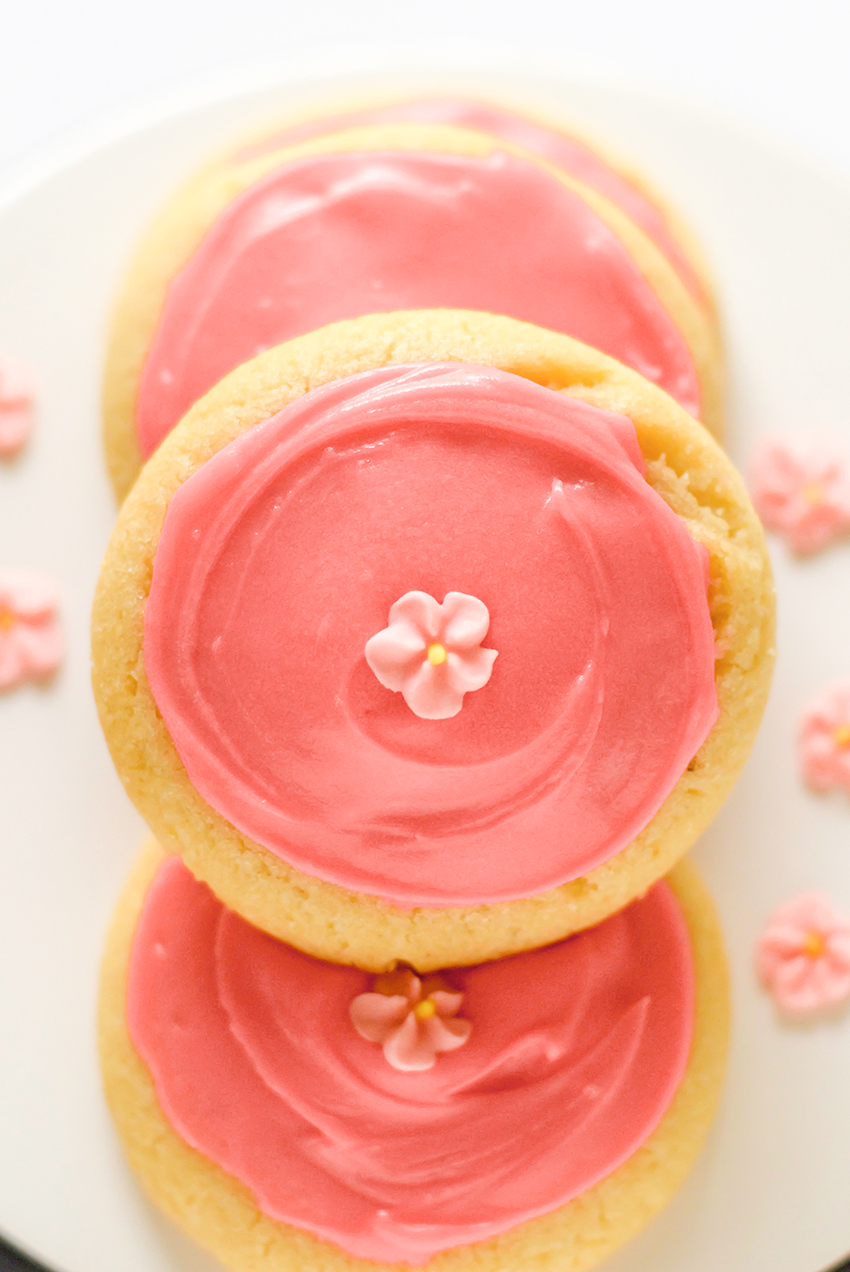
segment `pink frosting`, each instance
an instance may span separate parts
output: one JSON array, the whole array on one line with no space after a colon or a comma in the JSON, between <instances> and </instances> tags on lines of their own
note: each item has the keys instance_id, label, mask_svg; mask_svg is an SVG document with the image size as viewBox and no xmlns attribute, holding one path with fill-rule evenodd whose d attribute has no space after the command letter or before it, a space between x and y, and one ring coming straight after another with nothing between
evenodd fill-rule
<instances>
[{"instance_id":1,"label":"pink frosting","mask_svg":"<svg viewBox=\"0 0 850 1272\"><path fill-rule=\"evenodd\" d=\"M477 598L454 592L448 593L441 604L425 593L412 590L396 601L389 611L388 626L367 641L364 652L367 662L381 684L395 692L400 692L413 713L422 719L444 719L453 717L461 710L465 694L480 689L489 681L497 651L480 647L490 625L487 607Z\"/></svg>"},{"instance_id":2,"label":"pink frosting","mask_svg":"<svg viewBox=\"0 0 850 1272\"><path fill-rule=\"evenodd\" d=\"M395 121L454 125L502 138L542 157L601 193L627 213L653 240L697 298L704 302L704 291L689 262L679 246L662 211L633 183L609 167L599 155L574 137L490 104L447 98L425 98L316 120L280 131L258 143L241 149L232 156L233 163L244 162L319 135L361 125Z\"/></svg>"},{"instance_id":3,"label":"pink frosting","mask_svg":"<svg viewBox=\"0 0 850 1272\"><path fill-rule=\"evenodd\" d=\"M2 569L0 573L0 689L12 688L26 680L44 680L55 672L63 659L64 644L57 618L58 593L55 582L41 572L18 569Z\"/></svg>"},{"instance_id":4,"label":"pink frosting","mask_svg":"<svg viewBox=\"0 0 850 1272\"><path fill-rule=\"evenodd\" d=\"M814 892L800 896L785 904L772 915L757 943L756 954L757 971L778 1005L789 1014L803 1016L834 1007L850 997L850 918L837 912L825 898Z\"/></svg>"},{"instance_id":5,"label":"pink frosting","mask_svg":"<svg viewBox=\"0 0 850 1272\"><path fill-rule=\"evenodd\" d=\"M472 1027L468 1041L425 1072L399 1072L386 1063L379 1046L358 1036L349 1019L351 999L368 990L371 977L354 969L320 962L277 942L222 907L176 858L168 859L151 886L133 943L128 990L128 1022L133 1041L153 1077L160 1106L179 1136L248 1187L264 1214L328 1239L358 1258L421 1263L442 1249L483 1239L568 1202L614 1170L644 1142L661 1120L685 1070L692 1035L693 969L686 926L671 890L661 883L623 912L585 933L546 949L449 973Z\"/></svg>"},{"instance_id":6,"label":"pink frosting","mask_svg":"<svg viewBox=\"0 0 850 1272\"><path fill-rule=\"evenodd\" d=\"M5 356L0 356L0 456L5 458L13 456L22 448L30 433L33 402L32 378L28 370L19 363Z\"/></svg>"},{"instance_id":7,"label":"pink frosting","mask_svg":"<svg viewBox=\"0 0 850 1272\"><path fill-rule=\"evenodd\" d=\"M660 385L694 414L699 414L699 386L693 359L680 332L619 240L583 201L537 164L499 152L480 158L427 153L372 152L323 155L285 165L243 193L222 213L184 268L173 278L139 382L136 426L142 455L148 457L187 409L226 373L264 349L334 321L373 312L423 308L460 308L504 314L573 336L619 359Z\"/></svg>"},{"instance_id":8,"label":"pink frosting","mask_svg":"<svg viewBox=\"0 0 850 1272\"><path fill-rule=\"evenodd\" d=\"M191 780L204 799L244 833L306 873L407 906L471 904L529 896L586 873L624 848L651 819L705 739L717 715L713 632L707 603L708 555L646 481L632 421L498 370L452 363L386 367L316 388L229 444L194 473L172 497L157 550L145 619L145 667L154 698ZM392 602L410 589L441 597L455 590L481 599L491 615L488 639L500 653L485 691L469 694L453 719L419 719L377 680L364 658L364 644L383 625Z\"/></svg>"},{"instance_id":9,"label":"pink frosting","mask_svg":"<svg viewBox=\"0 0 850 1272\"><path fill-rule=\"evenodd\" d=\"M850 531L850 463L844 449L835 441L822 437L768 437L761 440L752 458L750 473L750 489L754 504L766 527L780 534L794 551L802 555L815 553Z\"/></svg>"},{"instance_id":10,"label":"pink frosting","mask_svg":"<svg viewBox=\"0 0 850 1272\"><path fill-rule=\"evenodd\" d=\"M463 994L450 991L439 977L425 978L425 983L408 968L376 978L371 990L355 996L350 1008L351 1021L360 1036L368 1041L381 1044L384 1057L393 1068L403 1072L421 1071L432 1068L439 1054L456 1050L467 1042L471 1033L471 1022L456 1016L463 1000Z\"/></svg>"},{"instance_id":11,"label":"pink frosting","mask_svg":"<svg viewBox=\"0 0 850 1272\"><path fill-rule=\"evenodd\" d=\"M850 793L850 681L842 681L824 690L802 715L799 736L799 753L802 772L805 780L814 790L823 791L833 788L842 788Z\"/></svg>"}]
</instances>

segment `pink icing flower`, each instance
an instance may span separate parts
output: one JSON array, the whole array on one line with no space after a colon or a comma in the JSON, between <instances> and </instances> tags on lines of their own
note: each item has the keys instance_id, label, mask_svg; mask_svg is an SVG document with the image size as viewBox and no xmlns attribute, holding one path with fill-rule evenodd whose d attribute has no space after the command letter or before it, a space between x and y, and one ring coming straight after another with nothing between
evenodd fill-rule
<instances>
[{"instance_id":1,"label":"pink icing flower","mask_svg":"<svg viewBox=\"0 0 850 1272\"><path fill-rule=\"evenodd\" d=\"M835 1006L850 996L850 919L836 912L827 900L815 893L801 895L774 912L757 943L756 962L758 974L778 1005L787 1013L800 1016L814 1013Z\"/></svg>"},{"instance_id":2,"label":"pink icing flower","mask_svg":"<svg viewBox=\"0 0 850 1272\"><path fill-rule=\"evenodd\" d=\"M825 438L764 438L751 459L750 490L754 504L766 527L781 534L793 550L801 554L811 554L823 548L850 530L850 466L845 455L836 444Z\"/></svg>"},{"instance_id":3,"label":"pink icing flower","mask_svg":"<svg viewBox=\"0 0 850 1272\"><path fill-rule=\"evenodd\" d=\"M455 1018L464 995L446 989L440 977L429 977L422 981L410 970L404 969L376 978L373 991L356 996L350 1007L351 1021L360 1036L368 1041L382 1044L384 1056L391 1066L400 1071L419 1071L433 1068L437 1053L455 1050L466 1042L471 1032L471 1022Z\"/></svg>"},{"instance_id":4,"label":"pink icing flower","mask_svg":"<svg viewBox=\"0 0 850 1272\"><path fill-rule=\"evenodd\" d=\"M23 367L3 357L0 361L0 456L9 457L15 454L23 445L28 435L31 422L33 391L30 377Z\"/></svg>"},{"instance_id":5,"label":"pink icing flower","mask_svg":"<svg viewBox=\"0 0 850 1272\"><path fill-rule=\"evenodd\" d=\"M465 693L482 688L490 678L497 651L480 647L489 627L489 613L485 604L473 596L450 591L441 604L425 592L409 591L390 608L387 628L370 638L365 647L366 660L380 683L387 688L402 694L409 708L419 717L425 719L443 719L453 717L461 710Z\"/></svg>"},{"instance_id":6,"label":"pink icing flower","mask_svg":"<svg viewBox=\"0 0 850 1272\"><path fill-rule=\"evenodd\" d=\"M834 685L825 691L805 711L800 721L799 744L800 761L804 779L812 789L822 791L837 787L850 791L850 680Z\"/></svg>"},{"instance_id":7,"label":"pink icing flower","mask_svg":"<svg viewBox=\"0 0 850 1272\"><path fill-rule=\"evenodd\" d=\"M53 581L38 572L8 569L0 571L0 689L12 688L27 679L38 680L46 678L56 670L63 656L63 642L56 618L57 591Z\"/></svg>"}]
</instances>

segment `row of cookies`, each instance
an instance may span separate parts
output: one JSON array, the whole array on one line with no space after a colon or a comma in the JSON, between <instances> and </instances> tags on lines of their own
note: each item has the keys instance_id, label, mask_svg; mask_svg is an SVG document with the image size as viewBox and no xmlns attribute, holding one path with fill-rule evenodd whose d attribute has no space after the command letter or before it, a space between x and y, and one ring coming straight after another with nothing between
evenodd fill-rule
<instances>
[{"instance_id":1,"label":"row of cookies","mask_svg":"<svg viewBox=\"0 0 850 1272\"><path fill-rule=\"evenodd\" d=\"M99 583L93 624L96 699L117 770L155 834L120 905L105 964L101 1038L108 1097L131 1160L157 1203L233 1269L364 1268L401 1262L443 1268L587 1268L646 1222L679 1184L711 1119L723 1066L727 1016L722 948L710 900L684 864L660 883L718 809L747 755L766 695L772 652L772 592L761 532L736 472L697 416L719 430L720 349L709 283L684 230L643 184L558 127L496 107L432 98L306 116L228 152L193 179L149 231L118 306L105 391L108 464L123 505Z\"/></svg>"}]
</instances>

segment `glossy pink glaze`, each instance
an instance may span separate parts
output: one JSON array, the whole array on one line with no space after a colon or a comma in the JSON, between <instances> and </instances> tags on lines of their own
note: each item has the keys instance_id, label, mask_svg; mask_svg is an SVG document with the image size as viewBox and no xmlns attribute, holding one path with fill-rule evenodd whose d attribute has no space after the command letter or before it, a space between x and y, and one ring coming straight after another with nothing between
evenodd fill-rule
<instances>
[{"instance_id":1,"label":"glossy pink glaze","mask_svg":"<svg viewBox=\"0 0 850 1272\"><path fill-rule=\"evenodd\" d=\"M395 122L414 122L458 126L502 138L542 157L604 195L629 215L653 240L697 298L705 304L705 293L691 265L672 234L665 215L637 186L614 170L595 152L576 138L491 104L450 98L424 98L360 111L326 117L280 131L233 154L232 163L243 163L316 136L362 125Z\"/></svg>"},{"instance_id":2,"label":"glossy pink glaze","mask_svg":"<svg viewBox=\"0 0 850 1272\"><path fill-rule=\"evenodd\" d=\"M387 1064L379 1047L359 1037L348 1019L351 1000L371 985L366 973L312 959L264 935L221 906L175 857L167 860L151 886L133 943L128 990L128 1021L132 1039L153 1077L162 1111L180 1136L249 1188L263 1214L332 1241L359 1258L422 1263L439 1250L480 1240L562 1205L615 1170L657 1127L685 1071L693 1028L693 966L686 928L675 898L664 883L598 927L553 947L450 973L473 1027L468 1042L425 1072L398 1072Z\"/></svg>"},{"instance_id":3,"label":"glossy pink glaze","mask_svg":"<svg viewBox=\"0 0 850 1272\"><path fill-rule=\"evenodd\" d=\"M145 620L145 664L151 690L191 781L204 799L244 833L308 874L406 905L472 905L531 895L586 873L625 847L653 816L703 742L717 716L713 634L706 597L708 557L643 477L643 463L632 422L493 368L446 364L386 367L315 389L230 443L191 476L171 499L157 551ZM363 649L398 597L413 589L441 597L456 590L481 599L489 612L488 644L499 651L489 683L451 719L420 719L369 670Z\"/></svg>"},{"instance_id":4,"label":"glossy pink glaze","mask_svg":"<svg viewBox=\"0 0 850 1272\"><path fill-rule=\"evenodd\" d=\"M218 219L181 272L172 281L139 382L136 417L141 453L147 458L189 407L230 370L267 348L332 322L374 312L426 308L470 309L509 315L577 338L619 359L668 391L692 413L699 415L699 387L693 359L681 334L618 239L579 197L539 166L497 151L484 158L423 153L383 152L324 155L287 164L239 196Z\"/></svg>"}]
</instances>

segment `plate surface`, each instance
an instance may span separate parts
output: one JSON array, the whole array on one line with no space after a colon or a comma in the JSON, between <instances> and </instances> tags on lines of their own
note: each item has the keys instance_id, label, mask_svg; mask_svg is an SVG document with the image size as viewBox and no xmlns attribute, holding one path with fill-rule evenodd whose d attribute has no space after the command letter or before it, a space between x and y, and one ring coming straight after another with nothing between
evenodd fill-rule
<instances>
[{"instance_id":1,"label":"plate surface","mask_svg":"<svg viewBox=\"0 0 850 1272\"><path fill-rule=\"evenodd\" d=\"M323 84L288 84L206 103L99 147L0 206L0 347L32 364L39 386L37 427L25 455L0 469L0 562L49 570L61 580L69 655L63 672L49 689L24 688L0 698L0 759L3 793L3 885L0 891L0 1137L0 1231L63 1272L211 1272L216 1266L152 1213L125 1166L100 1096L94 1038L97 965L104 927L144 829L114 775L97 724L88 681L88 612L97 569L115 515L100 452L97 395L108 308L129 251L151 211L198 158ZM752 944L770 910L801 890L818 889L850 912L850 800L807 794L797 777L794 736L798 711L819 688L850 671L850 543L800 565L773 543L780 608L780 654L772 699L746 775L695 854L720 906L733 967L735 1024L729 1080L719 1119L701 1161L682 1193L645 1234L604 1266L611 1272L816 1272L850 1250L850 1017L798 1028L782 1024L752 976ZM730 352L729 447L745 463L755 437L768 430L842 433L850 451L850 408L843 381L850 347L850 189L806 161L676 103L514 73L465 81L538 98L632 157L689 214L715 268Z\"/></svg>"}]
</instances>

